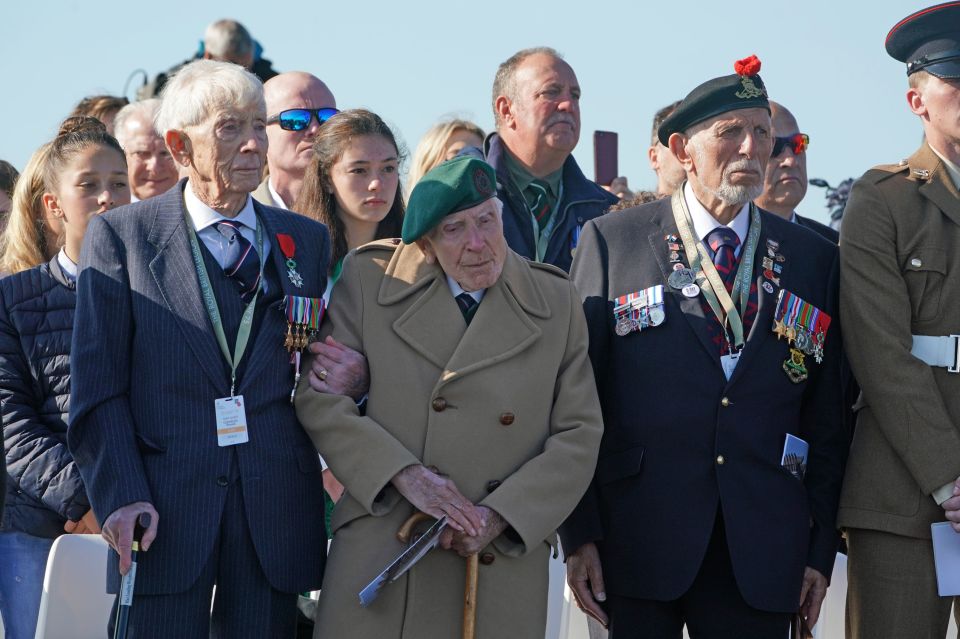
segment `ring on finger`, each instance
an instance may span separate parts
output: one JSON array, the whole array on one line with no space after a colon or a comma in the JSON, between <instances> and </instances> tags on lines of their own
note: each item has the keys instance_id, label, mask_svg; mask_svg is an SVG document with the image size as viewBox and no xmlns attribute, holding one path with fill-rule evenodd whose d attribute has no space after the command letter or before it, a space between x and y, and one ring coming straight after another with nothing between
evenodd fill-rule
<instances>
[{"instance_id":1,"label":"ring on finger","mask_svg":"<svg viewBox=\"0 0 960 639\"><path fill-rule=\"evenodd\" d=\"M321 368L318 374L318 376L321 381L325 381L329 372L325 369Z\"/></svg>"}]
</instances>

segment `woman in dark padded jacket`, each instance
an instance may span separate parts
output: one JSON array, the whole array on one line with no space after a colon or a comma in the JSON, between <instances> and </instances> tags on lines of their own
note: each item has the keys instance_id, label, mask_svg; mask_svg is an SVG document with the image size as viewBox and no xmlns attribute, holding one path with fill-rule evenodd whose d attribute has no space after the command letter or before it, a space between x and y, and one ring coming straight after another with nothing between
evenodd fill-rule
<instances>
[{"instance_id":1,"label":"woman in dark padded jacket","mask_svg":"<svg viewBox=\"0 0 960 639\"><path fill-rule=\"evenodd\" d=\"M93 216L130 201L125 156L118 143L97 119L77 116L63 122L44 167L44 207L62 226L62 248L50 262L0 279L0 399L6 467L6 507L0 527L0 609L7 639L30 638L34 636L47 555L55 537L64 533L99 533L99 526L85 494L83 483L66 445L70 382L70 350L76 297L75 284L80 248L87 223ZM33 219L18 222L35 224Z\"/></svg>"}]
</instances>

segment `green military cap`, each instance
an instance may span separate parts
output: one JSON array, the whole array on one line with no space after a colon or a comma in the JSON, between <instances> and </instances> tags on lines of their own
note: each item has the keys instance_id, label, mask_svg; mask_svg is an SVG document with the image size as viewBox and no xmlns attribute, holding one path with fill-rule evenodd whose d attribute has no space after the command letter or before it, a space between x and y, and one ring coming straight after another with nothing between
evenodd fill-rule
<instances>
[{"instance_id":1,"label":"green military cap","mask_svg":"<svg viewBox=\"0 0 960 639\"><path fill-rule=\"evenodd\" d=\"M468 156L460 156L443 163L426 173L416 185L410 196L402 227L402 241L409 245L423 236L440 222L444 217L478 205L496 195L496 176L493 168L484 161Z\"/></svg>"}]
</instances>

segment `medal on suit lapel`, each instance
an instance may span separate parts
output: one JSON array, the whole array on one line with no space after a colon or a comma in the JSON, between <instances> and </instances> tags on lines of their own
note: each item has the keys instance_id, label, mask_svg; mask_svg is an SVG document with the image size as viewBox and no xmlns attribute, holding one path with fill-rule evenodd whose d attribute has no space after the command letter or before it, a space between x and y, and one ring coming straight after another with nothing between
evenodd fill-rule
<instances>
[{"instance_id":1,"label":"medal on suit lapel","mask_svg":"<svg viewBox=\"0 0 960 639\"><path fill-rule=\"evenodd\" d=\"M277 233L276 235L281 251L286 259L284 264L287 268L287 276L290 281L295 287L302 288L303 284L303 279L297 270L297 263L294 258L295 252L295 243L292 237L287 234Z\"/></svg>"},{"instance_id":2,"label":"medal on suit lapel","mask_svg":"<svg viewBox=\"0 0 960 639\"><path fill-rule=\"evenodd\" d=\"M822 362L825 338L831 319L829 315L789 291L781 289L775 310L772 330L779 337L785 337L790 345L790 356L783 362L783 369L793 383L800 383L808 378L808 372L805 366L805 355L812 355L818 364Z\"/></svg>"},{"instance_id":3,"label":"medal on suit lapel","mask_svg":"<svg viewBox=\"0 0 960 639\"><path fill-rule=\"evenodd\" d=\"M318 331L325 312L325 304L322 298L312 298L284 295L283 309L287 319L287 330L284 342L284 346L291 355L291 362L294 367L295 377L293 389L290 396L290 402L293 403L295 394L301 375L300 370L302 351L308 344L311 337Z\"/></svg>"}]
</instances>

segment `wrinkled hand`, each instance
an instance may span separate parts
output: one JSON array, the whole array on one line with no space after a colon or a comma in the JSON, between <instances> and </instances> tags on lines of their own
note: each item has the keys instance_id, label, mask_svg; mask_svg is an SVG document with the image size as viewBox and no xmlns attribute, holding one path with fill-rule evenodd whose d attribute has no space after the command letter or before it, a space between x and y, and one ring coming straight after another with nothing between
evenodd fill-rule
<instances>
[{"instance_id":1,"label":"wrinkled hand","mask_svg":"<svg viewBox=\"0 0 960 639\"><path fill-rule=\"evenodd\" d=\"M609 186L603 186L604 189L614 194L622 200L634 197L634 193L629 189L627 177L621 176L613 179Z\"/></svg>"},{"instance_id":2,"label":"wrinkled hand","mask_svg":"<svg viewBox=\"0 0 960 639\"><path fill-rule=\"evenodd\" d=\"M120 508L110 514L104 522L102 529L102 536L119 555L119 568L121 575L125 575L129 570L132 562L131 554L134 526L139 517L144 514L148 514L150 518L149 524L144 533L140 546L141 550L147 551L156 537L159 516L153 505L147 502L136 502Z\"/></svg>"},{"instance_id":3,"label":"wrinkled hand","mask_svg":"<svg viewBox=\"0 0 960 639\"><path fill-rule=\"evenodd\" d=\"M90 509L77 521L67 521L64 525L64 532L71 534L99 534L101 530L98 524L92 509Z\"/></svg>"},{"instance_id":4,"label":"wrinkled hand","mask_svg":"<svg viewBox=\"0 0 960 639\"><path fill-rule=\"evenodd\" d=\"M807 567L805 569L800 599L799 614L806 622L807 628L812 629L817 623L828 586L828 579L815 568Z\"/></svg>"},{"instance_id":5,"label":"wrinkled hand","mask_svg":"<svg viewBox=\"0 0 960 639\"><path fill-rule=\"evenodd\" d=\"M485 506L476 506L477 511L481 514L481 523L475 536L468 535L454 530L447 526L440 538L440 544L442 548L455 551L463 557L467 557L478 553L487 546L506 529L508 524L496 511Z\"/></svg>"},{"instance_id":6,"label":"wrinkled hand","mask_svg":"<svg viewBox=\"0 0 960 639\"><path fill-rule=\"evenodd\" d=\"M391 482L401 494L405 498L417 509L437 519L446 516L451 527L459 532L465 532L472 536L477 536L477 532L482 523L482 517L477 508L470 500L463 496L452 481L419 464L406 467L392 478Z\"/></svg>"},{"instance_id":7,"label":"wrinkled hand","mask_svg":"<svg viewBox=\"0 0 960 639\"><path fill-rule=\"evenodd\" d=\"M343 484L338 481L328 467L322 471L322 480L325 491L334 503L338 502L342 496L344 489Z\"/></svg>"},{"instance_id":8,"label":"wrinkled hand","mask_svg":"<svg viewBox=\"0 0 960 639\"><path fill-rule=\"evenodd\" d=\"M324 341L311 343L307 348L315 356L308 377L309 384L316 392L349 396L356 401L362 398L369 390L369 371L367 361L364 355L337 342L332 336L328 336Z\"/></svg>"},{"instance_id":9,"label":"wrinkled hand","mask_svg":"<svg viewBox=\"0 0 960 639\"><path fill-rule=\"evenodd\" d=\"M955 532L960 533L960 477L955 482L953 490L953 497L943 502L940 506L944 509L946 519L951 522L951 525Z\"/></svg>"},{"instance_id":10,"label":"wrinkled hand","mask_svg":"<svg viewBox=\"0 0 960 639\"><path fill-rule=\"evenodd\" d=\"M606 601L605 589L599 555L596 545L591 542L587 542L566 558L567 581L576 599L578 607L585 613L594 618L606 628L609 626L609 618L598 602Z\"/></svg>"}]
</instances>

